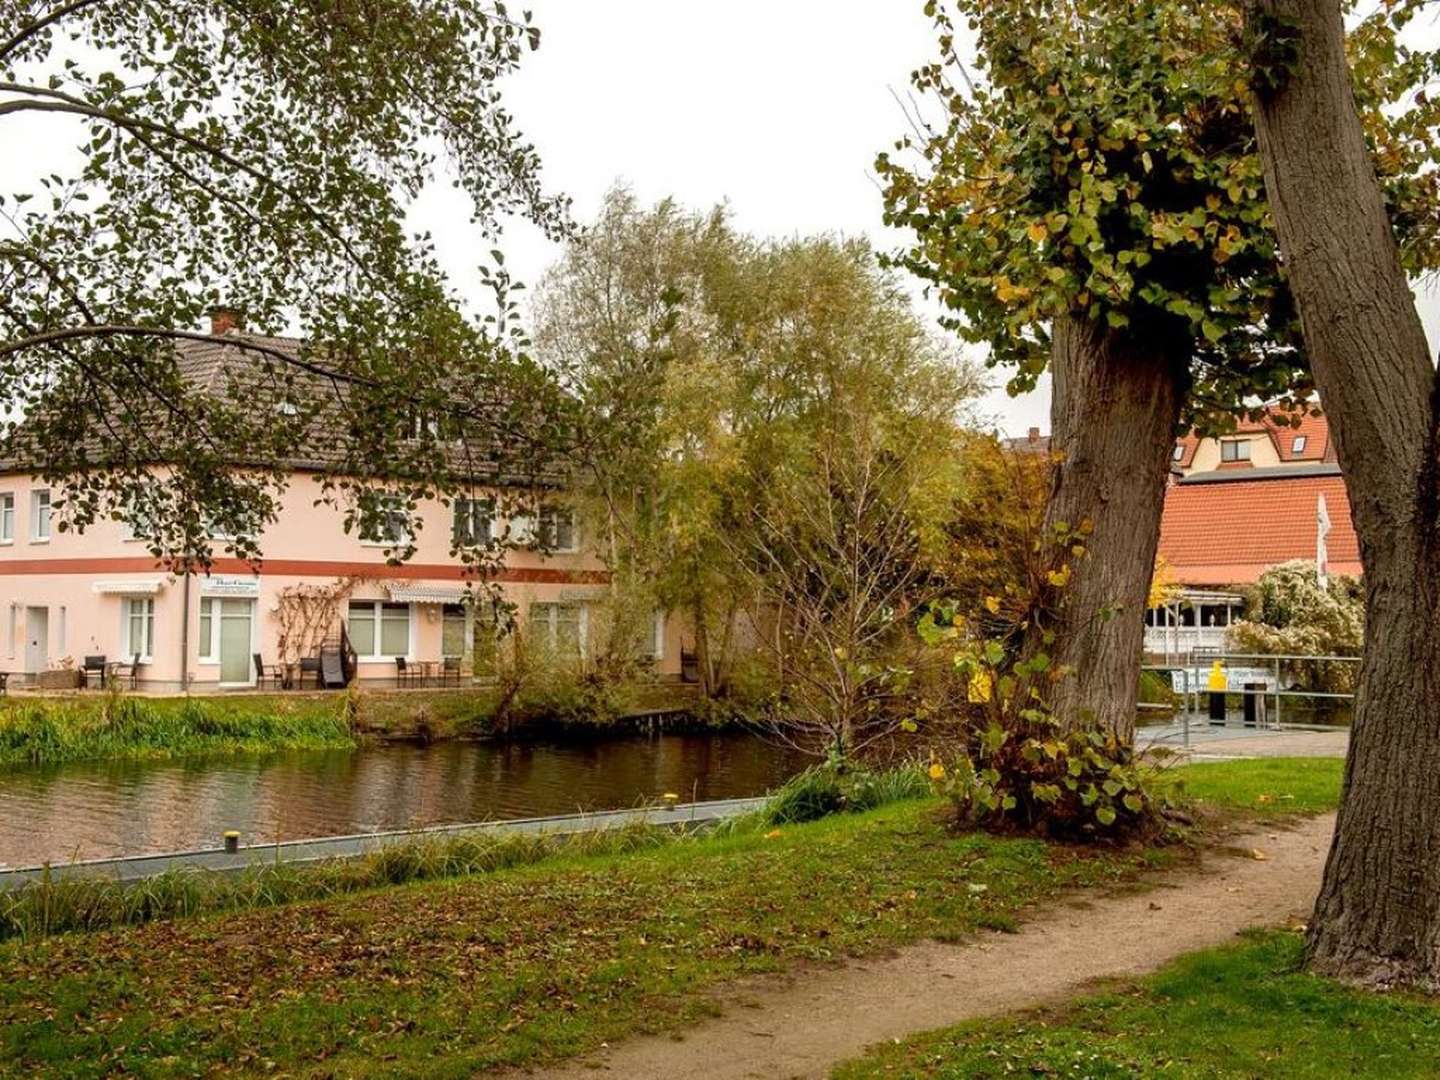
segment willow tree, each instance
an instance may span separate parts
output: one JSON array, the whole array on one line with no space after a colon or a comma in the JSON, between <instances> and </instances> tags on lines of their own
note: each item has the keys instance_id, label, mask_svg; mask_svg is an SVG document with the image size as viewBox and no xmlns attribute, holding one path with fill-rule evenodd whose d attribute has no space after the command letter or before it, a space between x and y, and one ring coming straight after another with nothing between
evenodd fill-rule
<instances>
[{"instance_id":1,"label":"willow tree","mask_svg":"<svg viewBox=\"0 0 1440 1080\"><path fill-rule=\"evenodd\" d=\"M1026 613L1029 652L1049 649L1050 705L1063 727L1097 725L1129 741L1133 730L1145 607L1175 433L1181 425L1221 428L1250 402L1279 398L1300 405L1309 389L1288 294L1280 280L1243 86L1222 66L1190 63L1233 28L1203 16L1204 6L1154 0L961 0L949 6L931 1L942 56L912 75L919 96L912 133L879 159L888 223L914 232L916 240L896 260L932 285L954 330L988 348L990 363L1012 368L1011 392L1028 390L1047 368L1053 376L1053 481L1047 508L1047 536L1087 535L1084 545L1053 545L1053 581L1068 583L1061 595ZM974 72L960 59L954 9L974 36L978 61Z\"/></svg>"},{"instance_id":2,"label":"willow tree","mask_svg":"<svg viewBox=\"0 0 1440 1080\"><path fill-rule=\"evenodd\" d=\"M1373 42L1392 42L1424 5L1417 0L1386 4L1347 37L1341 0L1262 0L1252 6L1250 44L1260 144L1278 231L1317 381L1331 423L1362 550L1367 628L1340 814L1309 936L1309 960L1316 970L1367 984L1440 986L1440 644L1433 626L1440 599L1440 385L1408 279L1431 266L1440 218L1435 213L1435 171L1407 177L1396 165L1413 157L1440 165L1437 105L1416 88L1440 71L1440 54L1399 50L1401 76L1378 88L1368 79ZM1379 128L1367 113L1377 99L1389 108L1390 123Z\"/></svg>"},{"instance_id":3,"label":"willow tree","mask_svg":"<svg viewBox=\"0 0 1440 1080\"><path fill-rule=\"evenodd\" d=\"M489 322L469 313L445 279L429 237L407 234L406 211L428 183L449 179L468 196L477 250L514 213L559 236L566 228L564 204L541 191L538 157L516 130L498 86L538 41L538 30L499 2L386 0L357 5L320 0L266 0L220 5L199 0L3 0L0 4L0 132L11 168L22 172L24 142L76 151L0 200L0 415L6 423L2 456L61 487L60 527L79 528L138 504L157 557L208 560L212 525L238 538L228 546L254 557L253 535L275 512L289 462L302 457L321 470L329 494L357 517L374 510L377 481L398 488L407 502L525 470L521 457L554 442L557 402L537 368L525 360L503 265L481 271L499 297ZM222 346L247 360L203 388L183 357L194 346ZM216 304L242 308L251 334L212 332L204 314ZM268 337L289 329L303 344Z\"/></svg>"}]
</instances>

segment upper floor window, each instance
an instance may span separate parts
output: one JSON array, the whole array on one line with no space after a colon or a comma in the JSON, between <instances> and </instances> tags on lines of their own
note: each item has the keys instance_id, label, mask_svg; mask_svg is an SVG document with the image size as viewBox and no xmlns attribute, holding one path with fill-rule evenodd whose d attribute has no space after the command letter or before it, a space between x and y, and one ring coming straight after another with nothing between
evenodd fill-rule
<instances>
[{"instance_id":1,"label":"upper floor window","mask_svg":"<svg viewBox=\"0 0 1440 1080\"><path fill-rule=\"evenodd\" d=\"M578 539L574 511L567 507L548 505L540 509L539 517L538 542L546 550L565 553L573 552L578 549Z\"/></svg>"},{"instance_id":2,"label":"upper floor window","mask_svg":"<svg viewBox=\"0 0 1440 1080\"><path fill-rule=\"evenodd\" d=\"M1303 435L1298 435L1293 438L1292 445L1292 454L1300 454L1305 450L1307 443L1307 437Z\"/></svg>"},{"instance_id":3,"label":"upper floor window","mask_svg":"<svg viewBox=\"0 0 1440 1080\"><path fill-rule=\"evenodd\" d=\"M1221 454L1222 462L1244 462L1251 460L1251 449L1249 440L1226 440L1221 442Z\"/></svg>"},{"instance_id":4,"label":"upper floor window","mask_svg":"<svg viewBox=\"0 0 1440 1080\"><path fill-rule=\"evenodd\" d=\"M11 493L0 493L0 544L9 544L14 542L15 512L15 495Z\"/></svg>"},{"instance_id":5,"label":"upper floor window","mask_svg":"<svg viewBox=\"0 0 1440 1080\"><path fill-rule=\"evenodd\" d=\"M485 546L492 541L495 504L493 499L456 498L453 505L452 540L455 548Z\"/></svg>"},{"instance_id":6,"label":"upper floor window","mask_svg":"<svg viewBox=\"0 0 1440 1080\"><path fill-rule=\"evenodd\" d=\"M392 546L409 544L411 538L409 514L404 499L397 495L383 495L373 501L371 505L361 509L360 539L366 543Z\"/></svg>"},{"instance_id":7,"label":"upper floor window","mask_svg":"<svg viewBox=\"0 0 1440 1080\"><path fill-rule=\"evenodd\" d=\"M51 537L51 492L47 489L37 489L31 492L30 542L47 542Z\"/></svg>"},{"instance_id":8,"label":"upper floor window","mask_svg":"<svg viewBox=\"0 0 1440 1080\"><path fill-rule=\"evenodd\" d=\"M1177 443L1174 448L1172 454L1172 461L1179 462L1184 458L1185 450L1184 444Z\"/></svg>"}]
</instances>

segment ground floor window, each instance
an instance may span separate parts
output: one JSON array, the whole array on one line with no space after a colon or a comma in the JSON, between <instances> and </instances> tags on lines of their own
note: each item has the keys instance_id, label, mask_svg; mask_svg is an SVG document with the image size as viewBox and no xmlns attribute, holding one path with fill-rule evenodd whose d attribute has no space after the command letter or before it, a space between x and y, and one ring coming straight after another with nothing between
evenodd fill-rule
<instances>
[{"instance_id":1,"label":"ground floor window","mask_svg":"<svg viewBox=\"0 0 1440 1080\"><path fill-rule=\"evenodd\" d=\"M646 659L656 662L661 661L664 657L664 645L666 618L664 611L656 611L653 615L649 629L642 643L641 656Z\"/></svg>"},{"instance_id":2,"label":"ground floor window","mask_svg":"<svg viewBox=\"0 0 1440 1080\"><path fill-rule=\"evenodd\" d=\"M442 611L442 657L460 657L465 654L467 617L465 606L461 604L445 604Z\"/></svg>"},{"instance_id":3,"label":"ground floor window","mask_svg":"<svg viewBox=\"0 0 1440 1080\"><path fill-rule=\"evenodd\" d=\"M408 656L410 652L411 609L409 604L378 601L352 601L349 606L348 632L352 646L359 657L375 659Z\"/></svg>"},{"instance_id":4,"label":"ground floor window","mask_svg":"<svg viewBox=\"0 0 1440 1080\"><path fill-rule=\"evenodd\" d=\"M154 599L147 597L127 597L124 601L123 655L127 657L139 656L142 662L150 662L153 656L154 630Z\"/></svg>"},{"instance_id":5,"label":"ground floor window","mask_svg":"<svg viewBox=\"0 0 1440 1080\"><path fill-rule=\"evenodd\" d=\"M585 646L586 615L584 605L576 603L532 603L529 609L528 627L533 641L543 648L559 655L578 656L583 654Z\"/></svg>"}]
</instances>

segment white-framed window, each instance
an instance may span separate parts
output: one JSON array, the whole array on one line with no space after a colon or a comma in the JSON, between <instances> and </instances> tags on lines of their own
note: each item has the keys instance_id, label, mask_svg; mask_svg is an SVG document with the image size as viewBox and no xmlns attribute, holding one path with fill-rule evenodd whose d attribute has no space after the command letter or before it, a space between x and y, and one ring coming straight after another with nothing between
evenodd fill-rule
<instances>
[{"instance_id":1,"label":"white-framed window","mask_svg":"<svg viewBox=\"0 0 1440 1080\"><path fill-rule=\"evenodd\" d=\"M213 661L217 654L215 638L218 621L217 602L214 598L201 597L199 608L199 626L197 640L197 656L202 661Z\"/></svg>"},{"instance_id":2,"label":"white-framed window","mask_svg":"<svg viewBox=\"0 0 1440 1080\"><path fill-rule=\"evenodd\" d=\"M585 653L588 617L585 605L578 603L555 603L537 602L530 605L528 617L528 628L533 640L543 648L558 655L579 656Z\"/></svg>"},{"instance_id":3,"label":"white-framed window","mask_svg":"<svg viewBox=\"0 0 1440 1080\"><path fill-rule=\"evenodd\" d=\"M666 615L664 611L656 610L653 616L647 641L643 645L642 656L657 663L664 659L664 648L666 621Z\"/></svg>"},{"instance_id":4,"label":"white-framed window","mask_svg":"<svg viewBox=\"0 0 1440 1080\"><path fill-rule=\"evenodd\" d=\"M30 503L30 542L35 543L49 542L51 535L51 492L47 489L36 489L31 492Z\"/></svg>"},{"instance_id":5,"label":"white-framed window","mask_svg":"<svg viewBox=\"0 0 1440 1080\"><path fill-rule=\"evenodd\" d=\"M1172 461L1179 462L1183 460L1185 452L1185 444L1177 443L1174 448L1172 454Z\"/></svg>"},{"instance_id":6,"label":"white-framed window","mask_svg":"<svg viewBox=\"0 0 1440 1080\"><path fill-rule=\"evenodd\" d=\"M404 499L398 495L383 495L378 498L373 507L361 512L360 539L368 545L391 547L409 544L412 538L409 514Z\"/></svg>"},{"instance_id":7,"label":"white-framed window","mask_svg":"<svg viewBox=\"0 0 1440 1080\"><path fill-rule=\"evenodd\" d=\"M1307 443L1307 436L1301 435L1297 435L1293 437L1292 446L1292 454L1299 454L1305 451Z\"/></svg>"},{"instance_id":8,"label":"white-framed window","mask_svg":"<svg viewBox=\"0 0 1440 1080\"><path fill-rule=\"evenodd\" d=\"M551 504L540 507L538 518L539 522L538 540L541 546L549 551L560 553L574 553L578 548L578 535L573 508Z\"/></svg>"},{"instance_id":9,"label":"white-framed window","mask_svg":"<svg viewBox=\"0 0 1440 1080\"><path fill-rule=\"evenodd\" d=\"M361 659L380 660L403 656L408 657L411 653L411 606L406 603L382 601L351 601L348 610L348 632L351 644Z\"/></svg>"},{"instance_id":10,"label":"white-framed window","mask_svg":"<svg viewBox=\"0 0 1440 1080\"><path fill-rule=\"evenodd\" d=\"M15 496L13 492L0 493L0 544L13 544L15 536Z\"/></svg>"},{"instance_id":11,"label":"white-framed window","mask_svg":"<svg viewBox=\"0 0 1440 1080\"><path fill-rule=\"evenodd\" d=\"M150 597L125 597L122 606L123 623L122 630L122 654L127 660L138 655L142 662L150 662L153 656L154 632L154 600Z\"/></svg>"},{"instance_id":12,"label":"white-framed window","mask_svg":"<svg viewBox=\"0 0 1440 1080\"><path fill-rule=\"evenodd\" d=\"M1249 440L1224 440L1221 444L1221 455L1222 461L1227 463L1249 461L1251 457L1251 449Z\"/></svg>"},{"instance_id":13,"label":"white-framed window","mask_svg":"<svg viewBox=\"0 0 1440 1080\"><path fill-rule=\"evenodd\" d=\"M452 542L456 548L486 546L492 541L495 510L495 501L490 498L455 498L453 505Z\"/></svg>"},{"instance_id":14,"label":"white-framed window","mask_svg":"<svg viewBox=\"0 0 1440 1080\"><path fill-rule=\"evenodd\" d=\"M442 646L441 653L443 657L461 657L467 652L467 614L464 604L445 604L442 609Z\"/></svg>"}]
</instances>

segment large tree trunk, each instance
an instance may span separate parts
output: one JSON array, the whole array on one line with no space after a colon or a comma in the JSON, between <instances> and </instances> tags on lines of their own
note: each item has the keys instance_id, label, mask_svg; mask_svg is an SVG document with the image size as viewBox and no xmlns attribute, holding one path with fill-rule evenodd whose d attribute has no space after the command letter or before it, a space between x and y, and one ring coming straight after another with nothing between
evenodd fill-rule
<instances>
[{"instance_id":1,"label":"large tree trunk","mask_svg":"<svg viewBox=\"0 0 1440 1080\"><path fill-rule=\"evenodd\" d=\"M1440 985L1440 636L1433 625L1440 595L1440 555L1437 551L1435 373L1364 140L1353 96L1339 0L1262 0L1251 17L1261 33L1273 15L1298 32L1298 65L1283 86L1259 96L1256 120L1269 197L1323 407L1330 420L1360 542L1365 578L1367 637L1357 693L1342 807L1309 935L1309 962L1320 972L1367 984Z\"/></svg>"},{"instance_id":2,"label":"large tree trunk","mask_svg":"<svg viewBox=\"0 0 1440 1080\"><path fill-rule=\"evenodd\" d=\"M1077 320L1063 319L1055 324L1053 350L1052 449L1058 460L1045 518L1049 529L1062 522L1075 529L1088 521L1093 527L1084 559L1071 559L1072 579L1063 592L1051 659L1073 672L1055 684L1052 699L1055 715L1065 728L1095 727L1115 733L1126 744L1133 740L1143 640L1143 616L1157 551L1160 523L1176 432L1188 380L1188 356L1181 342L1168 349Z\"/></svg>"}]
</instances>

